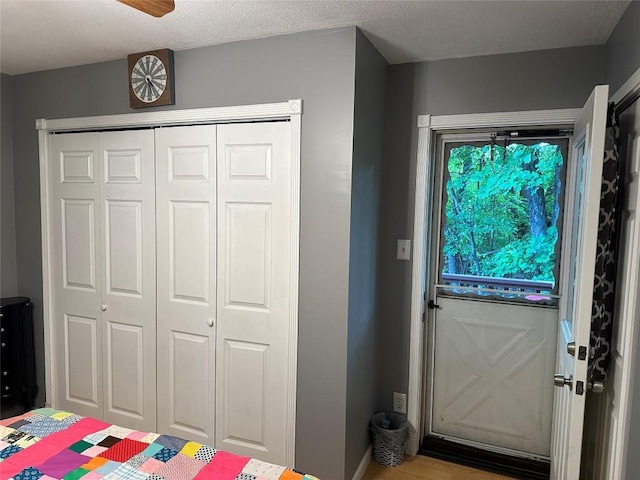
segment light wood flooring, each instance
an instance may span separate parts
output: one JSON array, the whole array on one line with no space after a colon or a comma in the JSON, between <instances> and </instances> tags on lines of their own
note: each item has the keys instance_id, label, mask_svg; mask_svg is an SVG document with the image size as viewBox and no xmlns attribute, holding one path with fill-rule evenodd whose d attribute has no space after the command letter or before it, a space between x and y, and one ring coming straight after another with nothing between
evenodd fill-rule
<instances>
[{"instance_id":1,"label":"light wood flooring","mask_svg":"<svg viewBox=\"0 0 640 480\"><path fill-rule=\"evenodd\" d=\"M406 456L404 461L399 467L391 468L385 467L380 465L372 459L362 480L512 480L512 478L459 465L420 455L414 456Z\"/></svg>"}]
</instances>

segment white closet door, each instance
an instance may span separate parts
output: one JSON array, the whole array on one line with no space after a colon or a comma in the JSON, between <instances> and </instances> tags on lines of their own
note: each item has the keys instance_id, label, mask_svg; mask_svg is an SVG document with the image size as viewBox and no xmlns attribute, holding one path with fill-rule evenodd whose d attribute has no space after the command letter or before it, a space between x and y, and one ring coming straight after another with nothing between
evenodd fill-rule
<instances>
[{"instance_id":1,"label":"white closet door","mask_svg":"<svg viewBox=\"0 0 640 480\"><path fill-rule=\"evenodd\" d=\"M214 430L216 261L216 126L193 126L156 129L156 161L158 285L157 295L158 343L158 431L210 444L214 443Z\"/></svg>"},{"instance_id":2,"label":"white closet door","mask_svg":"<svg viewBox=\"0 0 640 480\"><path fill-rule=\"evenodd\" d=\"M102 364L105 392L104 420L134 429L155 431L156 425L156 322L155 215L154 134L152 130L140 130L99 133L101 175L100 198L102 213L101 225L102 245L102 311L103 327L100 332L104 357Z\"/></svg>"},{"instance_id":3,"label":"white closet door","mask_svg":"<svg viewBox=\"0 0 640 480\"><path fill-rule=\"evenodd\" d=\"M291 181L289 124L280 122L218 125L218 308L216 394L216 448L281 464L286 462L286 444L289 329L290 325Z\"/></svg>"},{"instance_id":4,"label":"white closet door","mask_svg":"<svg viewBox=\"0 0 640 480\"><path fill-rule=\"evenodd\" d=\"M51 135L49 145L51 205L52 261L53 280L52 285L55 376L56 390L55 407L87 416L103 418L103 394L101 360L102 356L100 303L101 281L100 246L100 209L99 186L100 176L98 138L97 133Z\"/></svg>"}]
</instances>

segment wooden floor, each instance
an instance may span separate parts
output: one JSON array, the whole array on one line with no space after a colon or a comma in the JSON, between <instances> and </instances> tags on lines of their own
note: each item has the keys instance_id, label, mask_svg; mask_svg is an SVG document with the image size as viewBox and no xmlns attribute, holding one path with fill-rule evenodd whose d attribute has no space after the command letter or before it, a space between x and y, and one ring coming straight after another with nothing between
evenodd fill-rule
<instances>
[{"instance_id":1,"label":"wooden floor","mask_svg":"<svg viewBox=\"0 0 640 480\"><path fill-rule=\"evenodd\" d=\"M406 456L404 461L399 467L391 468L381 466L372 459L362 480L512 480L508 477L454 464L440 460L420 455L414 456Z\"/></svg>"}]
</instances>

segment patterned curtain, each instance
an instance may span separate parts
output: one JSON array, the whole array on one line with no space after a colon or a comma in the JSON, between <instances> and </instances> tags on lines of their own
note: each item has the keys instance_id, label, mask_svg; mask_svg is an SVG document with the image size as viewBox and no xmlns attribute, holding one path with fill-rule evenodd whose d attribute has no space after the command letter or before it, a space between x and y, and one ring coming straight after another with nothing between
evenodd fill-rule
<instances>
[{"instance_id":1,"label":"patterned curtain","mask_svg":"<svg viewBox=\"0 0 640 480\"><path fill-rule=\"evenodd\" d=\"M612 102L608 110L600 205L600 211L592 308L590 347L590 358L588 372L588 382L603 382L607 379L609 357L613 326L613 315L615 296L616 266L616 254L620 206L619 184L621 174L618 149L619 133L619 119Z\"/></svg>"}]
</instances>

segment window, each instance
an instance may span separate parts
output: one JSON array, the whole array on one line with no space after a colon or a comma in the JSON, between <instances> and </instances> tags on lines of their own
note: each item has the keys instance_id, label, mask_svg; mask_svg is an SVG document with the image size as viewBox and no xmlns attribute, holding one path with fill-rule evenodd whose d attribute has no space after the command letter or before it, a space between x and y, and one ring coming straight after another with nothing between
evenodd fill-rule
<instances>
[{"instance_id":1,"label":"window","mask_svg":"<svg viewBox=\"0 0 640 480\"><path fill-rule=\"evenodd\" d=\"M559 258L559 244L565 167L568 145L567 138L544 138L510 141L493 140L444 143L445 167L442 192L442 226L440 284L446 287L443 293L459 294L543 303L555 303Z\"/></svg>"}]
</instances>

